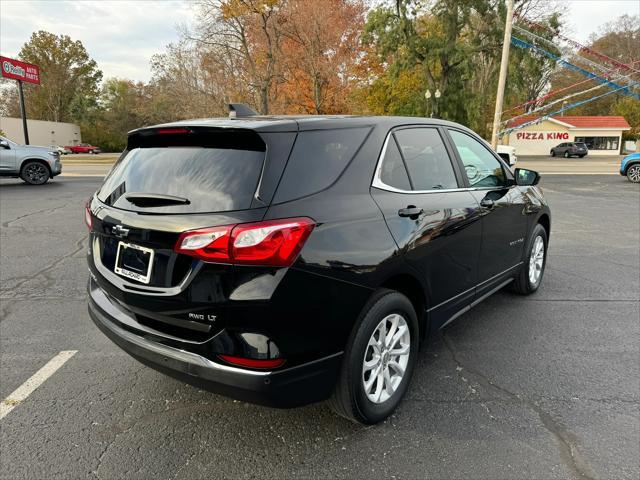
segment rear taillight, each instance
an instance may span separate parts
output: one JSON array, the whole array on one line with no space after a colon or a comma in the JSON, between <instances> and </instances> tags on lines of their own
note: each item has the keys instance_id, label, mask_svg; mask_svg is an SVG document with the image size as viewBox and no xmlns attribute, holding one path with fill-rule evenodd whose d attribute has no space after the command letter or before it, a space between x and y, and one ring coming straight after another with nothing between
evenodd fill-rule
<instances>
[{"instance_id":1,"label":"rear taillight","mask_svg":"<svg viewBox=\"0 0 640 480\"><path fill-rule=\"evenodd\" d=\"M92 200L88 200L85 206L85 222L89 230L93 229L92 228L92 215L90 207L91 201Z\"/></svg>"},{"instance_id":2,"label":"rear taillight","mask_svg":"<svg viewBox=\"0 0 640 480\"><path fill-rule=\"evenodd\" d=\"M221 359L231 364L239 366L252 368L263 369L277 368L281 366L285 363L285 359L253 359L241 357L232 356L228 355L218 355Z\"/></svg>"},{"instance_id":3,"label":"rear taillight","mask_svg":"<svg viewBox=\"0 0 640 480\"><path fill-rule=\"evenodd\" d=\"M177 253L181 253L212 262L230 262L229 247L230 236L233 226L224 226L204 229L185 232L181 234L174 249Z\"/></svg>"},{"instance_id":4,"label":"rear taillight","mask_svg":"<svg viewBox=\"0 0 640 480\"><path fill-rule=\"evenodd\" d=\"M297 256L315 225L312 219L304 217L297 218L276 220L230 226L222 226L185 232L179 238L174 250L178 253L189 255L210 262L216 262L286 267L291 265Z\"/></svg>"}]
</instances>

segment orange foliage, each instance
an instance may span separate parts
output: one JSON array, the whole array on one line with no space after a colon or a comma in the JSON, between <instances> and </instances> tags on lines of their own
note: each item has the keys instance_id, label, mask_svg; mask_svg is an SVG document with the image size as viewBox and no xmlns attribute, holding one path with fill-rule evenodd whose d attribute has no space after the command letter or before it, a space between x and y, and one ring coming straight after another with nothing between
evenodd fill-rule
<instances>
[{"instance_id":1,"label":"orange foliage","mask_svg":"<svg viewBox=\"0 0 640 480\"><path fill-rule=\"evenodd\" d=\"M360 77L357 71L362 60L360 37L364 27L366 7L362 0L289 0L283 3L281 23L282 37L280 50L282 75L276 85L277 97L274 101L274 110L290 113L303 113L320 114L343 113L347 110L346 102L351 91Z\"/></svg>"}]
</instances>

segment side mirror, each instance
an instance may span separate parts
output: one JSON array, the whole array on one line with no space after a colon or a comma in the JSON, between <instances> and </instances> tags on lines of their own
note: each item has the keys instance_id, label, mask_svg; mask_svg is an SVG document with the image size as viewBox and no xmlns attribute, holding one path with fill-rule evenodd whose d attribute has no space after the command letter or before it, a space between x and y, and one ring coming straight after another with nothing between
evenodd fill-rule
<instances>
[{"instance_id":1,"label":"side mirror","mask_svg":"<svg viewBox=\"0 0 640 480\"><path fill-rule=\"evenodd\" d=\"M0 147L7 149L10 149L10 145L9 145L8 141L4 140L0 140Z\"/></svg>"},{"instance_id":2,"label":"side mirror","mask_svg":"<svg viewBox=\"0 0 640 480\"><path fill-rule=\"evenodd\" d=\"M517 185L524 186L533 186L538 184L540 179L540 175L536 171L519 168L516 168L514 173Z\"/></svg>"}]
</instances>

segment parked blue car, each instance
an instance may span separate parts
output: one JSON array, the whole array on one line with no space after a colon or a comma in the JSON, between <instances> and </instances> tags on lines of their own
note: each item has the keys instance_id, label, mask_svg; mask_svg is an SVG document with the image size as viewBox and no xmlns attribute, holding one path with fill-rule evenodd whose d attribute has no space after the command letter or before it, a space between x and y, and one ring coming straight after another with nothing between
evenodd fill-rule
<instances>
[{"instance_id":1,"label":"parked blue car","mask_svg":"<svg viewBox=\"0 0 640 480\"><path fill-rule=\"evenodd\" d=\"M629 181L636 183L640 183L640 151L632 154L625 156L622 160L620 168L620 174L627 177Z\"/></svg>"}]
</instances>

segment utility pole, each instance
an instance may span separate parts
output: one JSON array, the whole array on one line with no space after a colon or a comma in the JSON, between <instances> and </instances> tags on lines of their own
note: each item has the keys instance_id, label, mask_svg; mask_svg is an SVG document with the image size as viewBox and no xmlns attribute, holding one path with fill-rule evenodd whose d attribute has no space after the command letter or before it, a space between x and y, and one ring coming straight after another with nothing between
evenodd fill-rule
<instances>
[{"instance_id":1,"label":"utility pole","mask_svg":"<svg viewBox=\"0 0 640 480\"><path fill-rule=\"evenodd\" d=\"M514 0L507 0L507 11L502 53L496 100L492 133L491 144L494 151L497 146L498 136L497 136L501 121L505 87L508 64L509 51L511 40Z\"/></svg>"},{"instance_id":2,"label":"utility pole","mask_svg":"<svg viewBox=\"0 0 640 480\"><path fill-rule=\"evenodd\" d=\"M25 103L24 100L23 84L22 80L18 80L19 93L20 107L23 126L24 137L25 145L29 145L29 140L27 123Z\"/></svg>"}]
</instances>

